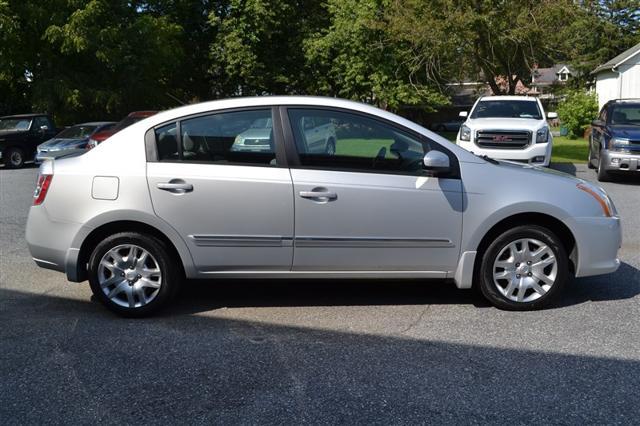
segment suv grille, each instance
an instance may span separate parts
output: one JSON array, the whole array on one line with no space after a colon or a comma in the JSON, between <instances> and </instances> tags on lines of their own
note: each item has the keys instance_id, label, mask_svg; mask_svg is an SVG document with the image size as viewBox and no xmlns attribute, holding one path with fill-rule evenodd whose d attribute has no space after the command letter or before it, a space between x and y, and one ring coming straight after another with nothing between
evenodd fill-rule
<instances>
[{"instance_id":1,"label":"suv grille","mask_svg":"<svg viewBox=\"0 0 640 426\"><path fill-rule=\"evenodd\" d=\"M527 146L531 140L531 131L525 131L493 130L481 130L476 132L476 144L481 147L500 149L518 149Z\"/></svg>"}]
</instances>

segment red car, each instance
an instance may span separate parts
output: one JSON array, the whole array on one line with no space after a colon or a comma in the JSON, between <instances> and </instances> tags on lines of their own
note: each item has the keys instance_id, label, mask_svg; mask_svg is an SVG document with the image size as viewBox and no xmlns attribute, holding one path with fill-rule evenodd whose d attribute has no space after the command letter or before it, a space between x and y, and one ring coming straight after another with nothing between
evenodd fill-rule
<instances>
[{"instance_id":1,"label":"red car","mask_svg":"<svg viewBox=\"0 0 640 426\"><path fill-rule=\"evenodd\" d=\"M130 113L123 119L110 129L96 133L92 135L86 147L87 150L92 149L114 134L127 127L143 119L156 114L159 111L136 111Z\"/></svg>"}]
</instances>

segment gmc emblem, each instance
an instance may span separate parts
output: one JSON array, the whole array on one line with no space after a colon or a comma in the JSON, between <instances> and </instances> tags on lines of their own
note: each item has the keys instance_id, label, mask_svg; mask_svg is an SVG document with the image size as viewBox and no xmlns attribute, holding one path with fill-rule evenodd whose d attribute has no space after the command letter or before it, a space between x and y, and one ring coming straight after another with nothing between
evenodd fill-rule
<instances>
[{"instance_id":1,"label":"gmc emblem","mask_svg":"<svg viewBox=\"0 0 640 426\"><path fill-rule=\"evenodd\" d=\"M493 141L498 142L508 142L513 140L509 137L505 135L497 135L493 137Z\"/></svg>"}]
</instances>

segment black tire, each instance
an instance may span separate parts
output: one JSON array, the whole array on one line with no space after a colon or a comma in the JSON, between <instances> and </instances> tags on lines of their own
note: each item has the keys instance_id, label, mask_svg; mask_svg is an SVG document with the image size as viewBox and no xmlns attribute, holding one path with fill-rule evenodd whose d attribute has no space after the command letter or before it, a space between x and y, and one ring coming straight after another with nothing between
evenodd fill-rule
<instances>
[{"instance_id":1,"label":"black tire","mask_svg":"<svg viewBox=\"0 0 640 426\"><path fill-rule=\"evenodd\" d=\"M589 169L595 169L596 167L593 163L592 146L590 141L588 155L588 161L587 165Z\"/></svg>"},{"instance_id":2,"label":"black tire","mask_svg":"<svg viewBox=\"0 0 640 426\"><path fill-rule=\"evenodd\" d=\"M149 235L131 232L124 232L109 236L99 243L92 252L89 262L89 281L91 289L96 299L100 301L106 308L122 316L129 317L143 317L151 315L166 305L173 298L181 283L181 275L174 259L169 256L170 251L164 242L153 236ZM160 270L161 283L159 289L152 299L142 306L130 307L122 306L107 296L100 285L99 269L100 263L108 251L123 245L134 245L147 251ZM125 282L123 277L121 284ZM129 281L129 287L133 286Z\"/></svg>"},{"instance_id":3,"label":"black tire","mask_svg":"<svg viewBox=\"0 0 640 426\"><path fill-rule=\"evenodd\" d=\"M484 252L476 281L483 295L491 304L500 309L518 311L536 310L551 306L556 303L569 277L569 262L566 250L560 239L549 229L535 225L528 225L513 228L504 232L493 241ZM554 282L545 294L534 300L528 302L522 301L513 301L509 299L498 290L498 284L494 283L493 270L494 263L500 254L510 243L527 238L539 241L551 249L555 257L557 268ZM526 289L523 294L525 298L532 294Z\"/></svg>"},{"instance_id":4,"label":"black tire","mask_svg":"<svg viewBox=\"0 0 640 426\"><path fill-rule=\"evenodd\" d=\"M20 168L24 166L25 159L25 155L23 150L19 148L15 147L9 147L3 154L4 163L7 168L11 168L15 169Z\"/></svg>"},{"instance_id":5,"label":"black tire","mask_svg":"<svg viewBox=\"0 0 640 426\"><path fill-rule=\"evenodd\" d=\"M597 173L597 177L598 181L603 182L607 182L611 180L611 177L609 172L607 172L602 163L602 155L600 155L600 157L598 161Z\"/></svg>"}]
</instances>

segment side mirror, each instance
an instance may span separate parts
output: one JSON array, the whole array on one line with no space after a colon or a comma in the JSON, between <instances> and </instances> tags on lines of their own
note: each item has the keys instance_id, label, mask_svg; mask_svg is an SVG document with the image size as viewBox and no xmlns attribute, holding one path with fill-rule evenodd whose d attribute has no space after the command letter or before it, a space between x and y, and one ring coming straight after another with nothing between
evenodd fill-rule
<instances>
[{"instance_id":1,"label":"side mirror","mask_svg":"<svg viewBox=\"0 0 640 426\"><path fill-rule=\"evenodd\" d=\"M468 114L468 112L466 111L460 111L459 113L459 117L463 118L467 118Z\"/></svg>"},{"instance_id":2,"label":"side mirror","mask_svg":"<svg viewBox=\"0 0 640 426\"><path fill-rule=\"evenodd\" d=\"M556 119L558 118L558 114L555 112L550 112L547 114L547 118L550 119Z\"/></svg>"},{"instance_id":3,"label":"side mirror","mask_svg":"<svg viewBox=\"0 0 640 426\"><path fill-rule=\"evenodd\" d=\"M596 119L597 120L593 120L591 124L592 124L593 127L602 127L604 126L604 122L600 120Z\"/></svg>"},{"instance_id":4,"label":"side mirror","mask_svg":"<svg viewBox=\"0 0 640 426\"><path fill-rule=\"evenodd\" d=\"M41 132L45 132L49 129L47 125L43 125L42 126L41 125L39 129Z\"/></svg>"},{"instance_id":5,"label":"side mirror","mask_svg":"<svg viewBox=\"0 0 640 426\"><path fill-rule=\"evenodd\" d=\"M450 169L450 161L448 155L445 154L439 151L432 150L425 154L423 158L423 166L425 170L427 170L440 173L444 172L448 172Z\"/></svg>"}]
</instances>

